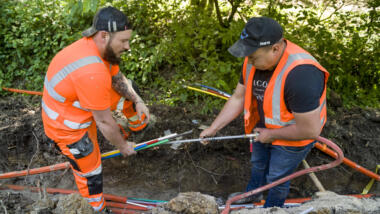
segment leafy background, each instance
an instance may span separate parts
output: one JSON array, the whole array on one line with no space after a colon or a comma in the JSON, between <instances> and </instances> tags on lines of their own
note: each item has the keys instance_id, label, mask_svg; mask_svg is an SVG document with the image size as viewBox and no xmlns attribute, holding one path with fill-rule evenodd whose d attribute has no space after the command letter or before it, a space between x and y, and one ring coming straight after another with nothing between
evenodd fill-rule
<instances>
[{"instance_id":1,"label":"leafy background","mask_svg":"<svg viewBox=\"0 0 380 214\"><path fill-rule=\"evenodd\" d=\"M143 90L151 103L162 103L170 105L180 105L184 103L197 106L204 113L220 108L225 101L187 90L183 86L195 83L202 83L232 93L239 79L242 60L231 56L227 50L238 38L246 20L254 16L268 16L278 20L285 30L285 37L301 46L314 55L331 74L328 86L328 97L333 93L341 98L345 107L359 106L380 107L379 79L380 74L379 53L379 1L371 0L318 0L314 1L304 0L269 0L263 1L221 0L80 0L2 0L0 4L0 78L0 87L7 87L41 91L43 87L43 79L50 61L58 51L81 37L80 32L91 25L93 16L100 7L111 5L125 12L134 24L134 34L131 44L131 50L123 56L121 69L127 77L136 81ZM8 93L2 90L1 95Z\"/></svg>"}]
</instances>

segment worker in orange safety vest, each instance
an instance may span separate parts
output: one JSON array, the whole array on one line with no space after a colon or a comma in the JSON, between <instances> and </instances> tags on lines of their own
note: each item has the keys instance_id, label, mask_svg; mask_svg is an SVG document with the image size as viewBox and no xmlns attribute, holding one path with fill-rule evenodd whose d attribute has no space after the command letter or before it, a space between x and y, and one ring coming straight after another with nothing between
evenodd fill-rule
<instances>
[{"instance_id":1,"label":"worker in orange safety vest","mask_svg":"<svg viewBox=\"0 0 380 214\"><path fill-rule=\"evenodd\" d=\"M244 112L245 134L255 132L259 134L251 145L251 178L245 191L247 192L292 174L300 163L310 151L326 122L326 87L329 74L317 61L311 54L292 42L283 38L283 28L274 20L267 17L254 17L247 22L238 41L227 50L235 57L244 57L240 80L233 94L209 128L204 130L199 137L213 136L241 113ZM268 192L264 207L282 207L289 191L290 181L271 188ZM238 203L244 203L262 200L262 192L238 201ZM239 192L229 195L232 197L245 192Z\"/></svg>"},{"instance_id":2,"label":"worker in orange safety vest","mask_svg":"<svg viewBox=\"0 0 380 214\"><path fill-rule=\"evenodd\" d=\"M135 154L134 147L135 143L124 140L119 128L112 115L111 110L119 109L126 117L128 128L133 131L139 131L145 128L149 120L149 111L144 102L137 92L137 88L132 81L126 78L119 69L120 57L123 52L129 50L129 41L132 35L131 25L124 13L113 7L106 7L99 10L94 17L92 27L82 32L83 37L62 50L52 59L45 77L42 104L42 116L45 133L51 142L55 143L60 152L69 159L75 180L80 193L89 203L96 212L104 212L105 202L103 195L103 184L101 156L97 140L97 126L105 138L118 148L122 155L126 156Z\"/></svg>"}]
</instances>

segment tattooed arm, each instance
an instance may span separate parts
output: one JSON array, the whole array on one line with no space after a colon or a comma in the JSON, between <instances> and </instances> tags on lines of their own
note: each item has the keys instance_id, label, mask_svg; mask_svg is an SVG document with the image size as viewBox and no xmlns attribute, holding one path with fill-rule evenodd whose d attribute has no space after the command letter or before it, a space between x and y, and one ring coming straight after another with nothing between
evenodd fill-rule
<instances>
[{"instance_id":1,"label":"tattooed arm","mask_svg":"<svg viewBox=\"0 0 380 214\"><path fill-rule=\"evenodd\" d=\"M135 103L139 102L143 102L143 101L140 96L136 93L132 86L132 84L130 80L129 80L119 71L117 74L112 77L112 85L113 89L117 92L122 96L131 101Z\"/></svg>"},{"instance_id":2,"label":"tattooed arm","mask_svg":"<svg viewBox=\"0 0 380 214\"><path fill-rule=\"evenodd\" d=\"M135 103L136 109L136 111L140 119L143 113L146 115L145 121L144 122L148 123L150 115L149 111L144 102L142 99L133 88L131 80L127 79L120 71L117 74L112 77L112 86L114 90L127 99Z\"/></svg>"}]
</instances>

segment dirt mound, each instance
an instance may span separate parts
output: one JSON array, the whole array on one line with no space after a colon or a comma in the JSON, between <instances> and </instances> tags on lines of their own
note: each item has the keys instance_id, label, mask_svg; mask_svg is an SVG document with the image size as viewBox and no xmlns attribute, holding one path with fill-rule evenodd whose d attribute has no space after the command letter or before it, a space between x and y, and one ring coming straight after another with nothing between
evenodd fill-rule
<instances>
[{"instance_id":1,"label":"dirt mound","mask_svg":"<svg viewBox=\"0 0 380 214\"><path fill-rule=\"evenodd\" d=\"M103 161L104 177L104 192L124 196L155 199L160 200L170 200L182 192L199 192L224 199L231 193L244 190L250 175L250 161L249 145L246 140L236 140L232 141L219 141L203 146L198 143L191 143L180 146L176 151L168 145L164 145L139 152L137 155L126 158L118 157ZM40 108L40 96L13 96L11 97L2 97L0 101L0 173L40 167L67 161L54 148L49 145L43 131ZM375 109L362 109L356 108L347 110L340 107L334 108L330 107L328 113L328 121L322 135L339 145L342 149L346 157L366 168L372 170L380 163L380 138L379 111ZM156 117L156 124L145 132L132 135L129 139L140 142L162 136L168 131L180 133L190 130L194 130L193 134L185 138L197 138L200 132L199 125L210 125L218 112L207 116L197 113L195 106L172 107L160 105L149 106L150 110ZM370 180L370 178L342 164L338 167L317 173L318 177L326 189L341 194L359 194ZM72 189L76 189L73 177L69 170L54 172L10 179L0 181L5 183L33 186L40 184L47 187ZM300 197L309 197L318 191L308 176L301 176L292 181L289 198ZM310 165L315 166L331 162L332 158L314 148L307 158ZM219 136L243 134L243 122L241 116L220 132ZM0 195L5 207L11 209L27 209L24 204L18 204L11 197L18 197L16 193L8 199L1 190ZM116 149L99 135L100 148L102 152ZM376 181L371 189L371 193L380 193L380 185ZM33 202L39 198L33 198Z\"/></svg>"}]
</instances>

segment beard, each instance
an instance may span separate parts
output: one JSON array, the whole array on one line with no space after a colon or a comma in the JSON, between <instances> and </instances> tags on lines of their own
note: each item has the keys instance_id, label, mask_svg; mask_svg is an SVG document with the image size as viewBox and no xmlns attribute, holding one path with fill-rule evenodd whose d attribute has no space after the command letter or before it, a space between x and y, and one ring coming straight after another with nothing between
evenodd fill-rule
<instances>
[{"instance_id":1,"label":"beard","mask_svg":"<svg viewBox=\"0 0 380 214\"><path fill-rule=\"evenodd\" d=\"M104 55L104 59L109 62L113 65L117 65L120 64L121 60L121 58L116 56L116 55L111 46L111 44L110 46L112 40L110 40L106 46Z\"/></svg>"}]
</instances>

